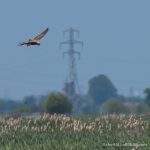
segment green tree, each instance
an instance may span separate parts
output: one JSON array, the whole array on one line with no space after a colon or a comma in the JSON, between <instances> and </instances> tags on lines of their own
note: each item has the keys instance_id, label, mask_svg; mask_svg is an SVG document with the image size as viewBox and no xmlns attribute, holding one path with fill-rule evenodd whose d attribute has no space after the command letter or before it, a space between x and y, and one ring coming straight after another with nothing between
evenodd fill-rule
<instances>
[{"instance_id":1,"label":"green tree","mask_svg":"<svg viewBox=\"0 0 150 150\"><path fill-rule=\"evenodd\" d=\"M145 95L146 95L145 99L145 103L149 106L150 106L150 88L146 88L144 91Z\"/></svg>"},{"instance_id":2,"label":"green tree","mask_svg":"<svg viewBox=\"0 0 150 150\"><path fill-rule=\"evenodd\" d=\"M111 114L114 113L118 114L123 113L129 113L130 112L128 107L127 106L123 104L123 102L117 99L111 99L107 101L103 104L102 111L103 113L107 113Z\"/></svg>"},{"instance_id":3,"label":"green tree","mask_svg":"<svg viewBox=\"0 0 150 150\"><path fill-rule=\"evenodd\" d=\"M118 96L117 95L117 91L110 79L107 76L103 75L100 75L96 76L89 80L89 86L88 95L94 100L96 105L99 104L101 105L103 103L108 99L114 97Z\"/></svg>"},{"instance_id":4,"label":"green tree","mask_svg":"<svg viewBox=\"0 0 150 150\"><path fill-rule=\"evenodd\" d=\"M66 96L61 93L53 93L49 95L44 104L44 105L46 112L53 114L54 113L64 114L67 113L71 113L72 109L72 105L69 100L67 96Z\"/></svg>"}]
</instances>

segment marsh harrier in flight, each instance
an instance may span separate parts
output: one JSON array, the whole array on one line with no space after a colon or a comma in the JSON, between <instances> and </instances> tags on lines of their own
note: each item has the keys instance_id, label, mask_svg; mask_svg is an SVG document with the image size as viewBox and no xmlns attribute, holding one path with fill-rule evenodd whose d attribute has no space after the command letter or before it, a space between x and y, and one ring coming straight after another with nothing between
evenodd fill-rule
<instances>
[{"instance_id":1,"label":"marsh harrier in flight","mask_svg":"<svg viewBox=\"0 0 150 150\"><path fill-rule=\"evenodd\" d=\"M20 46L25 45L29 46L34 45L39 45L40 47L40 40L45 36L49 29L48 28L43 31L43 32L36 36L33 40L31 39L30 39L26 42L21 43L19 44Z\"/></svg>"}]
</instances>

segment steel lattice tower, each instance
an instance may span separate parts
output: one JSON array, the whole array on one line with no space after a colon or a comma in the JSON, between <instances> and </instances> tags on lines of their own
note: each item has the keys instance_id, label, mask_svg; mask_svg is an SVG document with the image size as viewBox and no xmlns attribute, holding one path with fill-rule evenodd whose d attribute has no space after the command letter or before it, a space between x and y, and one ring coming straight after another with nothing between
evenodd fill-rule
<instances>
[{"instance_id":1,"label":"steel lattice tower","mask_svg":"<svg viewBox=\"0 0 150 150\"><path fill-rule=\"evenodd\" d=\"M79 59L80 57L80 52L79 52L75 50L75 46L76 44L80 44L83 48L83 42L81 41L75 40L75 32L77 35L79 39L79 30L73 29L74 28L70 28L66 30L63 32L64 36L67 32L69 35L69 40L61 42L60 45L60 49L61 47L61 46L65 44L69 46L69 48L67 52L66 50L63 54L63 58L66 55L68 55L69 61L69 73L67 81L64 86L64 91L65 93L70 99L74 106L78 100L77 101L78 97L77 99L80 89L79 91L78 80L76 65L76 59L75 55L78 55Z\"/></svg>"}]
</instances>

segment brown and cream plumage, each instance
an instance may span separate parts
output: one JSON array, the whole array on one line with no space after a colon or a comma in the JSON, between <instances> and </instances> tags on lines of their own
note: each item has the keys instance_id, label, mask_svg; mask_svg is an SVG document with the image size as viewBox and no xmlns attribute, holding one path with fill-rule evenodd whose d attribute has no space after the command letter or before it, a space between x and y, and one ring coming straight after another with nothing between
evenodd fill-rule
<instances>
[{"instance_id":1,"label":"brown and cream plumage","mask_svg":"<svg viewBox=\"0 0 150 150\"><path fill-rule=\"evenodd\" d=\"M19 44L20 46L25 45L29 46L34 45L40 45L40 40L45 36L49 29L47 27L43 32L36 36L33 40L31 39L30 39L26 42L21 43Z\"/></svg>"}]
</instances>

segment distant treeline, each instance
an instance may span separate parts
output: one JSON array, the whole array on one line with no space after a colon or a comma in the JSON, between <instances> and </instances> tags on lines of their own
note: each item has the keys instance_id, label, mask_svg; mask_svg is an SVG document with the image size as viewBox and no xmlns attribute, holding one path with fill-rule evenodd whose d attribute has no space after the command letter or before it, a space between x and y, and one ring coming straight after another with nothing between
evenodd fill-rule
<instances>
[{"instance_id":1,"label":"distant treeline","mask_svg":"<svg viewBox=\"0 0 150 150\"><path fill-rule=\"evenodd\" d=\"M74 108L74 106L69 99L69 98L62 93L57 92L48 94L48 95L35 96L33 95L24 97L21 101L9 100L0 99L0 113L33 113L37 112L60 113L71 113L73 109L73 113L128 113L143 113L150 112L150 88L147 88L143 91L145 95L144 99L138 96L134 96L128 97L123 95L119 95L116 88L109 78L105 75L99 75L94 77L89 80L89 87L86 95L77 95L80 99L77 104L77 108Z\"/></svg>"}]
</instances>

